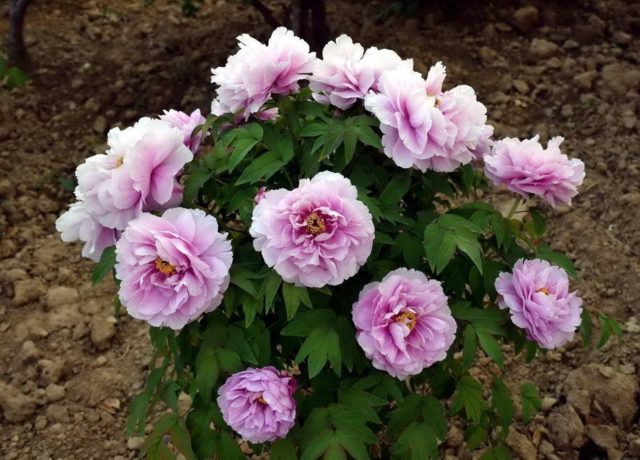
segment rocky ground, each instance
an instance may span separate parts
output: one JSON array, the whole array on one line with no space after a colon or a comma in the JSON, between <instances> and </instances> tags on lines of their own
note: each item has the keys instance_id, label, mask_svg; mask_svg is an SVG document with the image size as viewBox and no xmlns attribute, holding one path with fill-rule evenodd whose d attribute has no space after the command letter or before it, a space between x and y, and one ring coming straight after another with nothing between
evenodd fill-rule
<instances>
[{"instance_id":1,"label":"rocky ground","mask_svg":"<svg viewBox=\"0 0 640 460\"><path fill-rule=\"evenodd\" d=\"M168 108L207 109L210 100L209 67L221 64L234 45L234 37L245 31L263 37L269 32L258 15L237 0L207 1L195 18L182 17L179 1L129 2L122 0L89 0L84 2L52 1L35 3L28 15L27 41L36 67L26 88L0 92L0 418L0 457L10 459L72 459L137 458L141 440L123 436L128 403L143 383L150 354L145 326L125 316L114 318L112 283L93 288L89 280L91 264L80 257L79 248L61 243L52 224L73 196L60 185L84 157L103 150L107 128ZM512 358L505 374L515 389L522 380L534 380L542 392L543 410L528 427L516 426L507 441L522 459L601 459L640 458L640 429L638 425L638 377L640 370L640 324L636 317L640 304L640 121L640 3L617 1L537 2L460 8L457 13L429 6L413 17L394 15L383 21L387 1L353 2L328 1L328 15L335 34L346 32L365 44L394 48L404 57L414 57L419 70L425 71L435 60L443 60L453 83L471 83L487 106L498 136L565 135L565 151L586 161L587 179L572 209L552 212L549 240L575 260L581 274L579 288L588 309L619 318L625 333L624 343L612 342L599 351L582 349L577 340L562 350L550 352L529 367ZM454 423L442 452L448 458L477 458L462 443L460 430ZM0 6L0 17L7 17L6 5ZM483 379L488 364L477 371Z\"/></svg>"}]
</instances>

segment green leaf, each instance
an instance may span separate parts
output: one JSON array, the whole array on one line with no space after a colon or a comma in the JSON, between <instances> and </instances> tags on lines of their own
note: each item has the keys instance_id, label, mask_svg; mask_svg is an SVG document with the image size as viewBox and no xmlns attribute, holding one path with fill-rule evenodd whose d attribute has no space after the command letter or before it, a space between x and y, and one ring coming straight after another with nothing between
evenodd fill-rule
<instances>
[{"instance_id":1,"label":"green leaf","mask_svg":"<svg viewBox=\"0 0 640 460\"><path fill-rule=\"evenodd\" d=\"M500 346L493 336L486 332L482 330L476 328L476 332L479 340L480 345L487 355L493 359L498 365L501 369L504 368L504 360Z\"/></svg>"},{"instance_id":2,"label":"green leaf","mask_svg":"<svg viewBox=\"0 0 640 460\"><path fill-rule=\"evenodd\" d=\"M486 450L480 458L480 460L511 460L514 458L508 448L503 445L499 445Z\"/></svg>"},{"instance_id":3,"label":"green leaf","mask_svg":"<svg viewBox=\"0 0 640 460\"><path fill-rule=\"evenodd\" d=\"M423 406L423 418L431 427L438 438L444 440L447 434L448 426L444 405L437 399L432 396L427 396L424 401Z\"/></svg>"},{"instance_id":4,"label":"green leaf","mask_svg":"<svg viewBox=\"0 0 640 460\"><path fill-rule=\"evenodd\" d=\"M586 349L587 348L591 347L593 339L592 336L592 322L590 313L584 308L581 314L581 320L580 329L582 337L583 345Z\"/></svg>"},{"instance_id":5,"label":"green leaf","mask_svg":"<svg viewBox=\"0 0 640 460\"><path fill-rule=\"evenodd\" d=\"M335 438L331 443L328 448L324 453L323 460L347 460L347 456L346 454Z\"/></svg>"},{"instance_id":6,"label":"green leaf","mask_svg":"<svg viewBox=\"0 0 640 460\"><path fill-rule=\"evenodd\" d=\"M242 161L251 150L258 142L258 139L246 138L238 138L233 144L233 150L229 158L228 166L230 173Z\"/></svg>"},{"instance_id":7,"label":"green leaf","mask_svg":"<svg viewBox=\"0 0 640 460\"><path fill-rule=\"evenodd\" d=\"M534 414L539 410L541 403L539 395L538 390L533 383L528 382L521 385L522 414L523 422L527 425Z\"/></svg>"},{"instance_id":8,"label":"green leaf","mask_svg":"<svg viewBox=\"0 0 640 460\"><path fill-rule=\"evenodd\" d=\"M94 287L101 281L110 273L111 273L116 262L116 249L114 245L109 247L105 248L98 263L94 267L92 275L92 283Z\"/></svg>"},{"instance_id":9,"label":"green leaf","mask_svg":"<svg viewBox=\"0 0 640 460\"><path fill-rule=\"evenodd\" d=\"M179 420L170 427L169 431L169 435L172 443L181 454L188 460L198 460L191 446L191 438L189 432L183 422Z\"/></svg>"},{"instance_id":10,"label":"green leaf","mask_svg":"<svg viewBox=\"0 0 640 460\"><path fill-rule=\"evenodd\" d=\"M566 255L559 253L554 252L545 244L541 244L538 249L537 256L542 259L546 260L562 268L574 279L578 279L578 274L573 263Z\"/></svg>"},{"instance_id":11,"label":"green leaf","mask_svg":"<svg viewBox=\"0 0 640 460\"><path fill-rule=\"evenodd\" d=\"M366 145L373 147L377 149L382 149L382 145L380 136L369 126L360 126L358 129L358 137L361 142Z\"/></svg>"},{"instance_id":12,"label":"green leaf","mask_svg":"<svg viewBox=\"0 0 640 460\"><path fill-rule=\"evenodd\" d=\"M264 296L265 302L265 311L269 312L282 281L281 277L274 271L270 271L268 275L264 278L263 283L261 288L261 292Z\"/></svg>"},{"instance_id":13,"label":"green leaf","mask_svg":"<svg viewBox=\"0 0 640 460\"><path fill-rule=\"evenodd\" d=\"M464 334L463 345L463 352L462 363L464 369L468 369L472 365L475 358L477 347L477 337L476 332L472 325L468 324L465 328Z\"/></svg>"},{"instance_id":14,"label":"green leaf","mask_svg":"<svg viewBox=\"0 0 640 460\"><path fill-rule=\"evenodd\" d=\"M483 269L482 262L482 248L476 237L472 232L465 228L460 228L455 231L455 239L457 248L471 259L481 274Z\"/></svg>"},{"instance_id":15,"label":"green leaf","mask_svg":"<svg viewBox=\"0 0 640 460\"><path fill-rule=\"evenodd\" d=\"M438 225L442 228L452 230L457 233L459 230L464 229L473 233L481 234L484 230L476 224L460 216L453 214L448 213L440 216L437 220Z\"/></svg>"},{"instance_id":16,"label":"green leaf","mask_svg":"<svg viewBox=\"0 0 640 460\"><path fill-rule=\"evenodd\" d=\"M258 294L254 285L252 281L247 277L253 275L245 270L237 268L232 268L230 273L231 275L231 283L237 286L244 291L253 297L258 299Z\"/></svg>"},{"instance_id":17,"label":"green leaf","mask_svg":"<svg viewBox=\"0 0 640 460\"><path fill-rule=\"evenodd\" d=\"M210 169L197 165L188 175L184 187L182 204L186 207L191 207L198 197L199 192L207 181L212 177L213 173Z\"/></svg>"},{"instance_id":18,"label":"green leaf","mask_svg":"<svg viewBox=\"0 0 640 460\"><path fill-rule=\"evenodd\" d=\"M307 363L308 367L309 378L315 377L322 369L326 363L328 358L328 349L329 343L328 335L330 329L325 327L315 327L308 336L301 347L295 358L296 363L301 363L304 359L308 357Z\"/></svg>"},{"instance_id":19,"label":"green leaf","mask_svg":"<svg viewBox=\"0 0 640 460\"><path fill-rule=\"evenodd\" d=\"M600 313L599 319L600 327L600 337L596 347L601 348L607 343L613 332L622 341L622 330L620 326L615 319L609 317L603 313Z\"/></svg>"},{"instance_id":20,"label":"green leaf","mask_svg":"<svg viewBox=\"0 0 640 460\"><path fill-rule=\"evenodd\" d=\"M29 78L27 74L18 67L11 67L6 73L6 84L8 89L12 89L17 87L21 87L25 85Z\"/></svg>"},{"instance_id":21,"label":"green leaf","mask_svg":"<svg viewBox=\"0 0 640 460\"><path fill-rule=\"evenodd\" d=\"M242 298L242 306L245 317L245 326L248 327L252 324L257 314L261 309L262 304L260 300L250 295L246 294Z\"/></svg>"},{"instance_id":22,"label":"green leaf","mask_svg":"<svg viewBox=\"0 0 640 460\"><path fill-rule=\"evenodd\" d=\"M244 455L235 439L229 434L225 432L219 432L218 454L217 458L227 460L245 460L246 456Z\"/></svg>"},{"instance_id":23,"label":"green leaf","mask_svg":"<svg viewBox=\"0 0 640 460\"><path fill-rule=\"evenodd\" d=\"M283 297L285 302L285 306L287 314L287 320L291 321L297 312L300 304L302 302L306 305L311 308L311 302L308 296L307 290L303 287L299 287L289 283L282 283L282 289Z\"/></svg>"},{"instance_id":24,"label":"green leaf","mask_svg":"<svg viewBox=\"0 0 640 460\"><path fill-rule=\"evenodd\" d=\"M315 434L307 444L302 452L301 460L314 460L320 457L328 448L334 438L334 431L327 428Z\"/></svg>"},{"instance_id":25,"label":"green leaf","mask_svg":"<svg viewBox=\"0 0 640 460\"><path fill-rule=\"evenodd\" d=\"M238 372L244 368L239 355L236 351L224 348L217 348L216 353L220 369L230 374Z\"/></svg>"},{"instance_id":26,"label":"green leaf","mask_svg":"<svg viewBox=\"0 0 640 460\"><path fill-rule=\"evenodd\" d=\"M329 327L335 324L336 316L334 311L329 309L317 309L317 310L300 311L291 322L281 330L280 335L287 336L306 337L317 327Z\"/></svg>"},{"instance_id":27,"label":"green leaf","mask_svg":"<svg viewBox=\"0 0 640 460\"><path fill-rule=\"evenodd\" d=\"M246 362L254 365L258 365L258 361L245 336L243 329L236 326L230 326L228 330L228 336L226 344L229 348L237 352L241 359Z\"/></svg>"},{"instance_id":28,"label":"green leaf","mask_svg":"<svg viewBox=\"0 0 640 460\"><path fill-rule=\"evenodd\" d=\"M501 379L495 377L492 388L492 407L494 410L503 429L503 434L505 437L508 433L508 430L513 418L513 404L508 387L504 383Z\"/></svg>"},{"instance_id":29,"label":"green leaf","mask_svg":"<svg viewBox=\"0 0 640 460\"><path fill-rule=\"evenodd\" d=\"M353 130L346 130L344 133L344 149L345 161L344 159L345 166L349 164L352 160L354 156L356 150L357 138L357 132Z\"/></svg>"},{"instance_id":30,"label":"green leaf","mask_svg":"<svg viewBox=\"0 0 640 460\"><path fill-rule=\"evenodd\" d=\"M251 162L247 168L243 172L236 182L236 186L247 183L254 183L263 180L267 180L287 163L281 160L280 156L274 152L268 152L261 155Z\"/></svg>"},{"instance_id":31,"label":"green leaf","mask_svg":"<svg viewBox=\"0 0 640 460\"><path fill-rule=\"evenodd\" d=\"M483 388L481 384L471 376L466 375L461 378L457 385L452 406L454 413L458 413L464 409L468 419L475 422L479 422L483 411L487 409L487 404L483 397Z\"/></svg>"},{"instance_id":32,"label":"green leaf","mask_svg":"<svg viewBox=\"0 0 640 460\"><path fill-rule=\"evenodd\" d=\"M327 358L332 367L334 371L339 377L341 376L342 362L340 343L339 337L335 329L328 329L326 337L325 336L327 351Z\"/></svg>"},{"instance_id":33,"label":"green leaf","mask_svg":"<svg viewBox=\"0 0 640 460\"><path fill-rule=\"evenodd\" d=\"M438 456L437 439L431 426L424 422L414 422L405 429L391 449L391 453L395 455L401 455L405 453L409 453L412 460L421 460L432 459L436 460Z\"/></svg>"},{"instance_id":34,"label":"green leaf","mask_svg":"<svg viewBox=\"0 0 640 460\"><path fill-rule=\"evenodd\" d=\"M380 203L383 208L395 205L400 201L409 190L411 185L411 176L406 172L405 174L398 174L389 182L380 195L379 200Z\"/></svg>"},{"instance_id":35,"label":"green leaf","mask_svg":"<svg viewBox=\"0 0 640 460\"><path fill-rule=\"evenodd\" d=\"M195 382L196 386L201 396L205 401L209 401L211 397L213 388L219 377L219 368L216 348L211 342L203 342L196 356L195 371L196 369Z\"/></svg>"},{"instance_id":36,"label":"green leaf","mask_svg":"<svg viewBox=\"0 0 640 460\"><path fill-rule=\"evenodd\" d=\"M485 428L481 425L473 425L465 428L464 438L467 444L467 448L470 450L474 450L480 446L487 438L487 432Z\"/></svg>"},{"instance_id":37,"label":"green leaf","mask_svg":"<svg viewBox=\"0 0 640 460\"><path fill-rule=\"evenodd\" d=\"M270 456L270 460L289 460L297 458L296 451L293 443L290 439L284 438L286 439L279 439L272 443L271 448L269 452Z\"/></svg>"}]
</instances>

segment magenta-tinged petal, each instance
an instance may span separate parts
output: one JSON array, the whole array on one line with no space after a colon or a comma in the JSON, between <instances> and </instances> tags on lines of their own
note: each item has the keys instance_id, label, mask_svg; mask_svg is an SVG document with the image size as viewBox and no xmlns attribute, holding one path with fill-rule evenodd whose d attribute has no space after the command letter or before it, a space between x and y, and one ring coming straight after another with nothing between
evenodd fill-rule
<instances>
[{"instance_id":1,"label":"magenta-tinged petal","mask_svg":"<svg viewBox=\"0 0 640 460\"><path fill-rule=\"evenodd\" d=\"M296 403L293 397L296 387L295 379L283 371L279 371L272 366L260 368L252 368L231 375L218 390L217 402L226 423L246 440L253 443L261 443L275 440L279 438L284 438L295 423L296 411Z\"/></svg>"},{"instance_id":2,"label":"magenta-tinged petal","mask_svg":"<svg viewBox=\"0 0 640 460\"><path fill-rule=\"evenodd\" d=\"M357 189L341 174L325 171L318 174L313 178L301 180L299 187L291 191L281 190L265 191L254 209L250 233L254 239L254 248L261 252L266 264L273 267L285 281L308 287L322 287L326 285L336 285L353 276L366 261L372 250L374 231L372 217L365 205L357 200Z\"/></svg>"},{"instance_id":3,"label":"magenta-tinged petal","mask_svg":"<svg viewBox=\"0 0 640 460\"><path fill-rule=\"evenodd\" d=\"M155 326L163 325L175 329L180 329L189 322L196 320L204 313L217 308L229 283L229 271L232 261L231 245L225 234L219 234L216 219L200 210L176 208L165 211L161 217L146 213L130 222L116 246L116 276L120 281L119 298L131 316L144 320Z\"/></svg>"},{"instance_id":4,"label":"magenta-tinged petal","mask_svg":"<svg viewBox=\"0 0 640 460\"><path fill-rule=\"evenodd\" d=\"M363 288L357 301L353 306L352 315L356 330L356 338L359 344L376 369L384 370L394 377L402 379L408 376L418 374L424 369L445 358L447 351L455 339L456 324L450 312L446 298L439 282L429 279L421 272L404 268L400 268L388 273L381 282L370 283Z\"/></svg>"},{"instance_id":5,"label":"magenta-tinged petal","mask_svg":"<svg viewBox=\"0 0 640 460\"><path fill-rule=\"evenodd\" d=\"M500 273L494 284L500 297L499 308L509 309L513 323L527 332L527 336L543 348L552 349L561 346L572 339L576 329L581 324L582 301L575 292L568 293L569 280L566 272L560 268L540 259L528 260L520 259L513 267L512 274L506 273Z\"/></svg>"},{"instance_id":6,"label":"magenta-tinged petal","mask_svg":"<svg viewBox=\"0 0 640 460\"><path fill-rule=\"evenodd\" d=\"M577 195L577 188L581 185L585 175L583 162L577 159L570 159L560 151L561 137L557 137L550 140L545 150L538 141L538 136L523 141L509 137L494 143L490 153L484 156L486 175L497 185L505 185L508 189L525 197L536 195L543 197L552 207L563 204L570 205L573 197Z\"/></svg>"}]
</instances>

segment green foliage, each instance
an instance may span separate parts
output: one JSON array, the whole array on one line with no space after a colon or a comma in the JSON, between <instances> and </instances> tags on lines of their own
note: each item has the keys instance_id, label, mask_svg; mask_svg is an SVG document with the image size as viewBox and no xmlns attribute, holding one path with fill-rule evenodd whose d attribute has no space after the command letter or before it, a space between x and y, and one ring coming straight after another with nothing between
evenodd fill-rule
<instances>
[{"instance_id":1,"label":"green foliage","mask_svg":"<svg viewBox=\"0 0 640 460\"><path fill-rule=\"evenodd\" d=\"M94 267L92 275L92 282L94 286L95 286L103 280L106 276L112 272L114 266L116 261L116 257L115 246L111 246L104 250L98 263Z\"/></svg>"},{"instance_id":2,"label":"green foliage","mask_svg":"<svg viewBox=\"0 0 640 460\"><path fill-rule=\"evenodd\" d=\"M375 120L356 107L337 116L331 109L309 100L308 89L295 96L282 96L273 102L280 114L277 120L233 125L230 116L209 117L201 129L207 132L205 151L186 167L183 206L201 208L214 215L233 241L234 263L222 306L178 332L163 328L150 330L156 358L144 390L132 402L128 433L143 434L146 418L156 410L164 410L144 445L149 458L173 458L178 451L187 458L244 458L216 403L217 391L229 375L245 368L271 365L294 373L298 384L296 424L287 437L268 446L272 459L371 459L377 451L382 458L436 459L448 429L448 419L454 415L460 418L469 450L490 445L481 458L500 459L511 457L503 442L513 420L513 397L507 385L497 376L485 387L471 371L478 356L487 355L493 362L488 371L504 367L503 344L510 344L529 361L539 350L510 320L508 312L499 308L494 283L500 271L508 271L517 259L539 257L560 265L574 277L578 276L570 260L540 241L546 228L542 214L534 208L522 221L506 218L490 204L475 201L478 189L487 187L481 172L466 166L451 174L402 170L380 153L380 133ZM341 172L357 187L359 199L369 208L376 226L373 252L358 274L339 286L317 289L298 287L285 282L256 254L248 230L259 187L293 189L300 179L328 169ZM413 268L441 281L459 332L447 358L403 383L373 368L356 341L351 309L363 286L401 266ZM541 405L537 391L531 383L520 388L524 422L528 422ZM96 283L113 269L114 248L106 250L93 275ZM613 320L601 314L599 347L621 329ZM185 417L178 411L177 398L183 392L193 401ZM585 311L582 329L586 344L591 342L591 321Z\"/></svg>"},{"instance_id":3,"label":"green foliage","mask_svg":"<svg viewBox=\"0 0 640 460\"><path fill-rule=\"evenodd\" d=\"M0 81L6 88L10 90L19 87L23 87L29 79L28 75L24 71L17 67L13 67L9 65L6 59L0 56Z\"/></svg>"}]
</instances>

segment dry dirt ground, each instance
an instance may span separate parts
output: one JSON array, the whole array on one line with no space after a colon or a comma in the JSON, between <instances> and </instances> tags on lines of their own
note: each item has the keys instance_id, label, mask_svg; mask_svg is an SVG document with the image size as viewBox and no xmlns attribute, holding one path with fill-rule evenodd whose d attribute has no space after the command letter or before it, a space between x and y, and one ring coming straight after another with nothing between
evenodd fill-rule
<instances>
[{"instance_id":1,"label":"dry dirt ground","mask_svg":"<svg viewBox=\"0 0 640 460\"><path fill-rule=\"evenodd\" d=\"M150 355L145 326L124 316L115 319L112 300L114 286L108 283L92 289L89 279L91 263L81 259L79 247L61 244L53 226L56 218L73 196L61 187L60 178L69 177L84 157L103 150L107 128L170 108L207 109L210 99L209 68L221 64L235 45L234 36L247 31L263 39L269 32L258 15L237 0L206 1L196 18L183 18L178 0L133 1L117 0L35 2L27 17L27 42L36 67L26 88L0 92L0 453L2 459L122 459L139 457L140 439L125 439L124 428L128 403L141 387ZM640 324L636 316L640 308L640 94L640 3L617 1L575 1L503 4L466 3L457 12L429 6L414 16L393 15L382 23L380 15L389 1L355 2L328 0L328 16L335 35L346 32L365 44L395 48L402 56L413 57L422 72L437 60L444 60L452 83L469 82L487 105L498 136L564 135L566 152L584 160L589 174L573 208L553 213L548 240L574 258L582 276L578 286L589 310L613 315L623 324L625 342L614 341L600 351L584 351L577 340L562 350L550 352L529 367L513 358L505 374L515 387L524 380L534 380L542 390L543 410L528 427L517 426L507 441L521 459L551 459L640 458L640 429L638 425L638 377L640 370ZM454 424L442 449L444 458L478 458L462 444L460 429ZM7 2L0 6L0 33L5 34ZM489 365L477 370L482 379Z\"/></svg>"}]
</instances>

